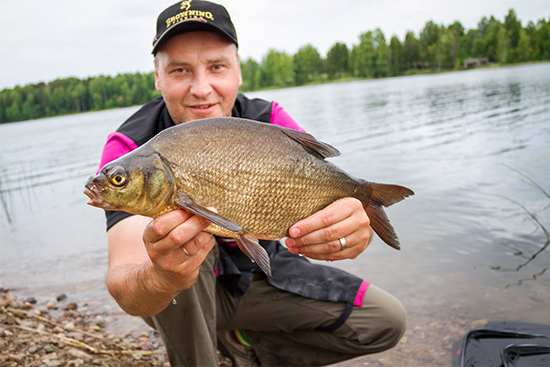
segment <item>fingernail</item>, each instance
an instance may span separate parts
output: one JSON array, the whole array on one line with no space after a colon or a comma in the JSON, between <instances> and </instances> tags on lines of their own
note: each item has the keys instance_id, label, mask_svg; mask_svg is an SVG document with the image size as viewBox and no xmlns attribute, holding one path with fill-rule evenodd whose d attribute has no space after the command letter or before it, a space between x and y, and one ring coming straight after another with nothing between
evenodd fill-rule
<instances>
[{"instance_id":1,"label":"fingernail","mask_svg":"<svg viewBox=\"0 0 550 367\"><path fill-rule=\"evenodd\" d=\"M295 240L291 238L287 238L285 242L285 243L289 248L291 247L295 247L296 245L296 244Z\"/></svg>"},{"instance_id":2,"label":"fingernail","mask_svg":"<svg viewBox=\"0 0 550 367\"><path fill-rule=\"evenodd\" d=\"M299 254L299 250L296 248L288 248L289 252L291 252L293 254Z\"/></svg>"},{"instance_id":3,"label":"fingernail","mask_svg":"<svg viewBox=\"0 0 550 367\"><path fill-rule=\"evenodd\" d=\"M289 231L289 235L292 237L299 237L301 232L300 231L298 228L293 228Z\"/></svg>"}]
</instances>

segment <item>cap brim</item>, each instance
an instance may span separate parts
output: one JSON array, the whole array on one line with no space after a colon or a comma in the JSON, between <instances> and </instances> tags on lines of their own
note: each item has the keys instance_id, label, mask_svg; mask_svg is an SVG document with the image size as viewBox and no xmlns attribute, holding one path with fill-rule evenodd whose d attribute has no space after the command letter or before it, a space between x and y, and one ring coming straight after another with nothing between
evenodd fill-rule
<instances>
[{"instance_id":1,"label":"cap brim","mask_svg":"<svg viewBox=\"0 0 550 367\"><path fill-rule=\"evenodd\" d=\"M181 21L173 26L165 32L162 35L154 44L153 47L152 54L156 54L161 45L173 36L183 33L195 31L209 31L218 33L228 38L232 42L238 46L238 43L236 39L225 31L214 24L208 22L204 20L195 18Z\"/></svg>"}]
</instances>

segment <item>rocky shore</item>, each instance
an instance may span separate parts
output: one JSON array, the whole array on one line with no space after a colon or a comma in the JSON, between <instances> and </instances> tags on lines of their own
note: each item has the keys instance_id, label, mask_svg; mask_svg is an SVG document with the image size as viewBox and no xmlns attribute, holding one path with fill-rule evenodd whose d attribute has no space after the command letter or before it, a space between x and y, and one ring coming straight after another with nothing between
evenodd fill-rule
<instances>
[{"instance_id":1,"label":"rocky shore","mask_svg":"<svg viewBox=\"0 0 550 367\"><path fill-rule=\"evenodd\" d=\"M0 366L36 366L45 367L68 366L169 366L161 340L156 332L142 332L137 338L129 336L122 338L106 332L106 321L99 313L89 311L86 306L67 301L67 296L62 294L43 305L38 305L36 298L19 299L7 289L0 289Z\"/></svg>"}]
</instances>

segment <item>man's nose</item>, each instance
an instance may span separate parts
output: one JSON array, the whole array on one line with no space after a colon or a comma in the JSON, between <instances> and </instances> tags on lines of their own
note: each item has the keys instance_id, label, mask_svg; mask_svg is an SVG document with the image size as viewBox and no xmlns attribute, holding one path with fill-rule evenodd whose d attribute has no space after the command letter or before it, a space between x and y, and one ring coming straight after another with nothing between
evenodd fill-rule
<instances>
[{"instance_id":1,"label":"man's nose","mask_svg":"<svg viewBox=\"0 0 550 367\"><path fill-rule=\"evenodd\" d=\"M212 90L211 82L206 73L201 72L195 74L193 80L191 87L191 94L199 98L203 98L207 96Z\"/></svg>"}]
</instances>

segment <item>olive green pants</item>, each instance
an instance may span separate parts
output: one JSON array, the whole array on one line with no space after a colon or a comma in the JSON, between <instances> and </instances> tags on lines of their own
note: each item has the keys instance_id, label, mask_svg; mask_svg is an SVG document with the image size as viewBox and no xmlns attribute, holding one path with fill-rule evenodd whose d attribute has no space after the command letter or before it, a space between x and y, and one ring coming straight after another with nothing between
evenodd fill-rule
<instances>
[{"instance_id":1,"label":"olive green pants","mask_svg":"<svg viewBox=\"0 0 550 367\"><path fill-rule=\"evenodd\" d=\"M171 366L217 366L217 332L236 329L243 330L262 366L316 366L334 363L362 355L384 351L396 345L405 331L405 311L400 302L391 295L372 285L367 289L362 307L355 307L343 325L331 332L315 330L320 327L327 327L340 317L345 308L345 303L317 301L279 290L261 279L253 281L246 295L234 299L217 281L214 270L218 255L217 246L203 263L197 283L191 288L180 293L176 299L176 304L171 304L157 316L143 319L158 331L166 347Z\"/></svg>"}]
</instances>

